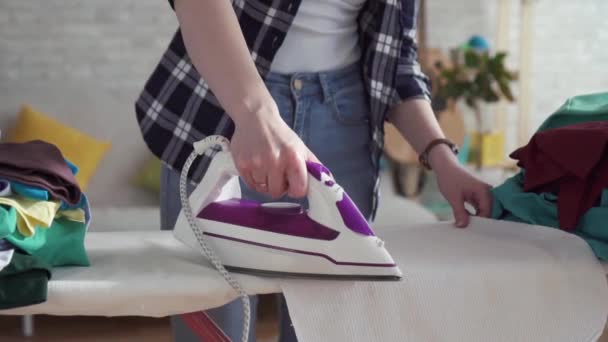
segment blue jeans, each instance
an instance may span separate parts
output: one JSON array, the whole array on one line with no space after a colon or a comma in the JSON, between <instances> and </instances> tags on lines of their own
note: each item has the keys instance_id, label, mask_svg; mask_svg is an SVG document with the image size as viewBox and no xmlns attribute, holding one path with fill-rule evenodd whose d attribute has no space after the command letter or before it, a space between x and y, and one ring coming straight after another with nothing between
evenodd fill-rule
<instances>
[{"instance_id":1,"label":"blue jeans","mask_svg":"<svg viewBox=\"0 0 608 342\"><path fill-rule=\"evenodd\" d=\"M291 75L280 75L271 73L267 78L266 84L278 106L283 119L300 137L313 153L329 168L339 184L343 187L367 218L371 215L373 195L374 177L370 148L372 142L369 124L369 107L359 66L355 65L341 70L319 73L299 73ZM174 226L180 210L179 190L179 173L164 168L161 178L161 223L164 228L170 228ZM216 322L233 341L240 341L242 318L242 306L239 299L226 305L206 312ZM280 306L281 313L280 334L280 342L292 342L297 341L283 297ZM172 317L175 342L197 341L196 337L178 317ZM261 195L249 190L243 184L243 197L264 201L269 199ZM257 298L252 296L252 317L256 317ZM255 341L255 321L253 319L249 341Z\"/></svg>"}]
</instances>

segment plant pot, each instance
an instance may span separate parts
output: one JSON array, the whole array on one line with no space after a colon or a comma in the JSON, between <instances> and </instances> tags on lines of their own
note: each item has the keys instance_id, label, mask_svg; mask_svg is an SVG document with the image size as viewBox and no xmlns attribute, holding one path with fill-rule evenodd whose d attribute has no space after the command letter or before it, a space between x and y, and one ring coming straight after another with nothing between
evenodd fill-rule
<instances>
[{"instance_id":1,"label":"plant pot","mask_svg":"<svg viewBox=\"0 0 608 342\"><path fill-rule=\"evenodd\" d=\"M504 162L505 144L505 137L503 132L496 131L494 132L474 132L470 134L469 157L469 163L476 165L479 167L487 167L499 165Z\"/></svg>"}]
</instances>

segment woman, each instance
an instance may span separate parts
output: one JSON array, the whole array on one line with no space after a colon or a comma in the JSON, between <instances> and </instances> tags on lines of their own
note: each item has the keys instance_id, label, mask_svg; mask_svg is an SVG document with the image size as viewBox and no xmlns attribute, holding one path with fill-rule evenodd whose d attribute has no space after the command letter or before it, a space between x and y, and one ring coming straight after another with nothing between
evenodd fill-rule
<instances>
[{"instance_id":1,"label":"woman","mask_svg":"<svg viewBox=\"0 0 608 342\"><path fill-rule=\"evenodd\" d=\"M467 226L469 217L463 203L470 202L483 217L489 215L491 199L488 186L467 173L458 163L452 144L444 138L430 106L428 83L416 60L415 29L417 2L412 0L235 0L231 2L214 0L170 0L179 20L180 28L136 103L137 117L147 144L168 166L163 170L161 210L163 228L172 229L179 211L178 172L192 149L191 143L214 133L231 137L231 150L248 197L276 198L286 194L293 198L303 197L307 190L305 160L319 160L329 168L366 217L373 218L377 205L378 165L383 143L383 122L389 119L421 155L421 159L436 172L441 192L452 206L458 228ZM232 340L240 340L241 304L237 301L208 312ZM288 316L283 304L280 341L296 341ZM195 340L194 336L178 318L173 318L176 341ZM194 182L201 179L209 160L202 157L190 173ZM252 328L250 341L256 340Z\"/></svg>"}]
</instances>

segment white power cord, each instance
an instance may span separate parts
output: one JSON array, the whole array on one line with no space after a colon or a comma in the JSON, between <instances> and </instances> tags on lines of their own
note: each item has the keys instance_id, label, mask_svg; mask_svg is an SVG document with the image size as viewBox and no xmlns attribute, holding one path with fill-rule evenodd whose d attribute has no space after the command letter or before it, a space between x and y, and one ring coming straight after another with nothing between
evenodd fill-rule
<instances>
[{"instance_id":1,"label":"white power cord","mask_svg":"<svg viewBox=\"0 0 608 342\"><path fill-rule=\"evenodd\" d=\"M203 231L198 222L194 217L187 192L187 186L189 169L194 161L199 155L203 155L207 150L219 144L223 150L229 150L229 140L222 136L214 135L194 143L194 150L187 159L184 165L181 173L179 187L182 209L205 255L222 276L227 283L237 292L241 299L243 306L243 313L244 315L241 342L248 342L250 323L250 316L251 314L249 297L239 282L233 278L225 268L217 255L207 243Z\"/></svg>"}]
</instances>

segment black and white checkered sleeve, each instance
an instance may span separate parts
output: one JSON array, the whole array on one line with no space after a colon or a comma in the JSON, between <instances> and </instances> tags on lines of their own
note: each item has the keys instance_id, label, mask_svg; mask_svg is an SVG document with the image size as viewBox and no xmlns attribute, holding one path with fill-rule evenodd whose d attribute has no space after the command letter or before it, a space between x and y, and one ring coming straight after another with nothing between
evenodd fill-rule
<instances>
[{"instance_id":1,"label":"black and white checkered sleeve","mask_svg":"<svg viewBox=\"0 0 608 342\"><path fill-rule=\"evenodd\" d=\"M395 88L399 101L415 98L424 98L430 101L431 97L430 88L430 82L428 78L422 71L417 59L416 29L419 1L417 0L401 0L401 13L402 33L401 37L402 41L401 48L397 65L397 73L395 81Z\"/></svg>"}]
</instances>

